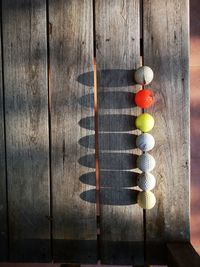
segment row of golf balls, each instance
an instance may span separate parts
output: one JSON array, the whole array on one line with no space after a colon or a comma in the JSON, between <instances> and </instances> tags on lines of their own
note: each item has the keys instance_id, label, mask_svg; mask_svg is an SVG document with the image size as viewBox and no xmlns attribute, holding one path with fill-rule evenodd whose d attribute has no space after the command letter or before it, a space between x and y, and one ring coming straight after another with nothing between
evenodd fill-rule
<instances>
[{"instance_id":1,"label":"row of golf balls","mask_svg":"<svg viewBox=\"0 0 200 267\"><path fill-rule=\"evenodd\" d=\"M136 142L137 147L141 149L145 153L141 155L137 158L137 167L143 172L138 176L138 180L137 185L144 191L139 192L138 197L138 205L144 209L149 209L153 208L156 202L156 200L155 196L150 190L154 189L154 188L156 184L156 180L154 176L150 173L155 167L155 160L153 156L146 152L150 150L154 147L155 143L154 137L151 134L147 133L143 133L137 137Z\"/></svg>"},{"instance_id":2,"label":"row of golf balls","mask_svg":"<svg viewBox=\"0 0 200 267\"><path fill-rule=\"evenodd\" d=\"M144 113L137 117L136 122L136 127L142 131L143 133L137 137L136 142L136 146L145 153L138 157L137 162L137 166L142 172L138 177L138 187L144 191L139 192L138 197L138 205L144 209L149 209L153 208L156 202L155 196L150 190L154 189L156 184L156 180L154 176L150 173L155 167L155 158L148 153L155 145L155 140L153 136L148 133L153 128L155 123L154 119L149 113ZM135 97L135 102L139 107L144 108L148 108L154 103L154 99L153 92L149 89L143 89L138 92ZM147 66L141 66L135 73L135 81L139 84L144 86L150 83L153 79L153 72L151 68Z\"/></svg>"}]
</instances>

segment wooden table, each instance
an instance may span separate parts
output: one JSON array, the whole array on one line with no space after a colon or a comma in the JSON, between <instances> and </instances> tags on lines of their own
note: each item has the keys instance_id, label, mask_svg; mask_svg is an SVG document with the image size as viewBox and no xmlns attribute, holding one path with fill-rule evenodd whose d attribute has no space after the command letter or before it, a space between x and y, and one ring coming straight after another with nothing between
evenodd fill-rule
<instances>
[{"instance_id":1,"label":"wooden table","mask_svg":"<svg viewBox=\"0 0 200 267\"><path fill-rule=\"evenodd\" d=\"M199 266L199 258L188 244L190 240L189 227L189 190L190 170L188 57L188 20L189 0L65 0L2 0L0 71L0 154L0 257L0 261L41 262L95 263L100 259L102 264L130 264L140 266L145 263L156 264L169 262L169 266L188 266L177 259L187 254L197 263L190 266ZM154 172L157 182L155 193L157 200L155 208L145 213L135 202L138 194L136 159L141 152L135 147L135 139L139 132L135 127L135 118L144 111L134 105L133 97L140 88L133 80L134 71L142 64L150 66L154 71L154 79L150 86L155 91L156 103L148 112L154 116L156 124L152 132L157 144L151 153L155 158L157 163Z\"/></svg>"}]
</instances>

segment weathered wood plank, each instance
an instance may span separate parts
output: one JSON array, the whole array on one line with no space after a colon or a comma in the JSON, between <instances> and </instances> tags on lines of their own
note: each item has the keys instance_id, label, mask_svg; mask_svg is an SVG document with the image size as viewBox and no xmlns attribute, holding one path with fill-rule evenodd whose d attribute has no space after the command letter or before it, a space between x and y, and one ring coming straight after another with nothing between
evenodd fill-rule
<instances>
[{"instance_id":1,"label":"weathered wood plank","mask_svg":"<svg viewBox=\"0 0 200 267\"><path fill-rule=\"evenodd\" d=\"M92 199L94 186L83 183L79 180L81 176L87 175L95 168L94 161L94 149L91 149L89 145L80 143L80 139L94 132L92 128L94 124L93 109L93 82L88 86L84 84L90 83L87 72L92 74L93 66L93 17L92 0L72 0L66 1L49 0L49 18L52 31L50 35L50 59L51 69L50 73L51 77L50 81L51 87L51 117L52 139L52 190L53 212L53 242L54 260L79 263L94 263L97 261L96 240L96 221L95 204ZM85 127L81 124L81 120L87 119L89 116L91 118ZM82 102L85 96L87 100ZM88 153L91 154L89 158Z\"/></svg>"},{"instance_id":2,"label":"weathered wood plank","mask_svg":"<svg viewBox=\"0 0 200 267\"><path fill-rule=\"evenodd\" d=\"M4 59L5 103L6 131L8 184L10 254L10 261L22 261L41 262L50 260L50 245L49 208L50 204L49 195L49 149L48 116L47 59L46 20L46 1L42 0L36 0L28 1L2 0L3 20L3 43Z\"/></svg>"},{"instance_id":3,"label":"weathered wood plank","mask_svg":"<svg viewBox=\"0 0 200 267\"><path fill-rule=\"evenodd\" d=\"M170 243L172 244L167 244L167 255L168 255L167 259L167 263L168 267L199 267L200 265L200 257L190 243Z\"/></svg>"},{"instance_id":4,"label":"weathered wood plank","mask_svg":"<svg viewBox=\"0 0 200 267\"><path fill-rule=\"evenodd\" d=\"M156 141L156 145L152 153L157 162L157 166L153 172L157 179L157 185L154 191L157 199L157 203L153 210L147 211L146 225L147 233L147 240L150 250L147 249L149 260L158 254L157 248L153 253L154 244L161 248L161 244L168 241L185 241L189 240L189 156L190 149L189 142L189 101L188 68L188 0L144 0L143 20L144 26L143 39L144 37L144 64L150 66L154 71L155 76L151 86L156 95L156 104L148 111L154 116L156 123L152 132Z\"/></svg>"},{"instance_id":5,"label":"weathered wood plank","mask_svg":"<svg viewBox=\"0 0 200 267\"><path fill-rule=\"evenodd\" d=\"M5 151L5 145L4 124L4 105L3 88L2 71L3 73L2 64L2 50L0 46L0 172L1 176L0 181L0 249L0 261L7 261L8 259L8 241L7 220L7 197L6 178L6 172ZM2 43L1 28L1 20L0 23L0 44Z\"/></svg>"},{"instance_id":6,"label":"weathered wood plank","mask_svg":"<svg viewBox=\"0 0 200 267\"><path fill-rule=\"evenodd\" d=\"M96 20L96 54L97 68L98 90L99 126L99 140L99 152L100 174L101 187L100 188L100 237L101 261L105 264L141 264L143 261L143 232L142 211L136 203L137 192L133 189L136 184L135 162L136 156L139 152L135 147L135 138L134 134L136 134L134 123L135 117L142 111L134 106L133 97L136 90L133 86L133 70L140 66L140 61L139 0L96 0L95 16ZM132 138L128 138L128 131L132 134ZM110 178L111 183L104 183ZM129 180L129 184L127 189L127 180Z\"/></svg>"}]
</instances>

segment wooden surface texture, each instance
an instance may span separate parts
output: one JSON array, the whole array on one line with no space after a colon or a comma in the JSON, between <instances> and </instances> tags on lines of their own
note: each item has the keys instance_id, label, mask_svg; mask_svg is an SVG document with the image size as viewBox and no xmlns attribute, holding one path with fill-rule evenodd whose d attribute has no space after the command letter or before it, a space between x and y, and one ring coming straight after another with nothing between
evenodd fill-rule
<instances>
[{"instance_id":1,"label":"wooden surface texture","mask_svg":"<svg viewBox=\"0 0 200 267\"><path fill-rule=\"evenodd\" d=\"M148 112L154 116L155 120L155 126L152 132L156 141L156 147L151 151L157 162L154 174L157 180L157 185L154 191L157 199L157 203L154 209L146 212L146 223L147 241L149 244L149 257L157 257L153 253L153 248L152 243L164 243L167 241L189 241L190 236L189 233L190 199L189 188L190 168L189 155L190 151L189 136L189 95L188 72L188 0L163 1L155 0L144 0L143 13L143 21L144 29L143 33L144 51L143 49L144 64L150 66L154 72L154 78L151 87L155 94L156 101L154 105Z\"/></svg>"},{"instance_id":2,"label":"wooden surface texture","mask_svg":"<svg viewBox=\"0 0 200 267\"><path fill-rule=\"evenodd\" d=\"M139 11L139 0L124 1L118 0L100 0L95 2L96 36L96 59L97 65L99 125L99 137L100 141L99 146L100 184L100 224L100 240L101 262L107 264L129 264L133 263L140 264L143 260L143 213L141 208L136 204L137 192L136 188L137 180L136 159L139 152L135 145L135 140L138 132L135 128L135 117L143 111L134 105L134 93L140 88L133 85L133 70L140 66L140 55L139 28L140 24Z\"/></svg>"},{"instance_id":3,"label":"wooden surface texture","mask_svg":"<svg viewBox=\"0 0 200 267\"><path fill-rule=\"evenodd\" d=\"M52 29L50 36L50 80L51 102L51 150L52 160L51 164L52 176L52 199L53 221L53 256L55 261L96 263L97 258L96 241L97 237L96 228L95 195L95 186L91 186L87 181L87 177L91 175L95 168L94 155L94 147L90 147L92 141L87 142L87 138L94 132L93 89L93 85L89 86L85 85L90 78L85 73L93 71L93 30L92 25L93 17L92 0L85 1L77 0L63 1L49 0L49 19ZM85 125L81 122L91 118ZM84 79L80 81L80 76Z\"/></svg>"},{"instance_id":4,"label":"wooden surface texture","mask_svg":"<svg viewBox=\"0 0 200 267\"><path fill-rule=\"evenodd\" d=\"M48 117L47 73L47 62L46 15L45 1L38 0L26 2L22 0L17 1L11 0L2 1L3 9L3 31L4 75L5 107L6 134L8 201L9 251L11 261L50 261L50 226L48 218L50 206L49 183L49 140Z\"/></svg>"},{"instance_id":5,"label":"wooden surface texture","mask_svg":"<svg viewBox=\"0 0 200 267\"><path fill-rule=\"evenodd\" d=\"M96 263L100 257L102 264L129 264L142 265L144 261L144 239L146 234L147 261L151 263L166 263L166 242L177 241L181 242L189 240L189 173L190 169L189 154L189 103L188 68L188 0L72 0L28 0L2 0L2 25L0 35L1 48L0 53L0 158L0 260L39 262L59 261L71 263ZM156 141L156 146L150 153L155 157L157 164L153 173L158 181L154 191L157 201L156 206L143 217L143 210L136 204L137 194L137 181L136 156L141 153L135 146L135 140L139 132L135 128L135 118L143 111L135 106L133 99L136 92L141 88L133 83L134 70L141 65L141 54L145 65L149 65L154 70L154 79L149 87L155 92L156 103L148 112L154 116L156 123L152 133ZM95 151L98 156L100 183L100 225L97 221L98 209L96 205L96 165ZM93 61L96 54L97 88L94 88L94 68ZM98 110L94 110L94 95L97 91ZM100 234L97 241L97 232L100 226Z\"/></svg>"}]
</instances>

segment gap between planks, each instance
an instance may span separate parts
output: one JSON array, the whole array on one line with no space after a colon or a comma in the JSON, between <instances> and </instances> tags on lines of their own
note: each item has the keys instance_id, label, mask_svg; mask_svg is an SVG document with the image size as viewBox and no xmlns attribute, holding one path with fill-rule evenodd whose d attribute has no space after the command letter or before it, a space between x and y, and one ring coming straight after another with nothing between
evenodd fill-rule
<instances>
[{"instance_id":1,"label":"gap between planks","mask_svg":"<svg viewBox=\"0 0 200 267\"><path fill-rule=\"evenodd\" d=\"M93 54L94 60L93 58L94 78L94 107L95 127L95 168L96 188L96 213L97 233L97 256L99 261L101 259L100 238L100 190L100 186L99 165L99 126L98 115L99 117L98 110L98 98L97 77L97 73L96 52L96 26L95 19L96 21L95 12L95 0L93 0L93 50Z\"/></svg>"},{"instance_id":2,"label":"gap between planks","mask_svg":"<svg viewBox=\"0 0 200 267\"><path fill-rule=\"evenodd\" d=\"M7 159L7 155L6 136L6 127L5 108L5 89L4 70L4 60L3 41L3 14L2 1L0 1L1 8L0 12L1 18L0 17L1 42L1 58L2 76L2 88L3 106L3 117L4 135L4 139L5 163L5 172L6 198L6 210L7 232L6 231L7 239L7 259L9 262L10 258L10 242L9 219L9 215L8 196L8 177L7 172L8 174Z\"/></svg>"},{"instance_id":3,"label":"gap between planks","mask_svg":"<svg viewBox=\"0 0 200 267\"><path fill-rule=\"evenodd\" d=\"M47 77L48 103L48 119L49 139L49 186L50 202L50 206L49 215L48 219L50 224L50 245L51 261L53 262L54 257L53 248L53 207L52 180L52 157L51 153L52 149L52 142L51 129L52 131L51 122L51 73L50 54L50 39L51 31L52 31L50 22L49 17L49 0L46 0L46 22L47 42L47 71L48 79Z\"/></svg>"}]
</instances>

